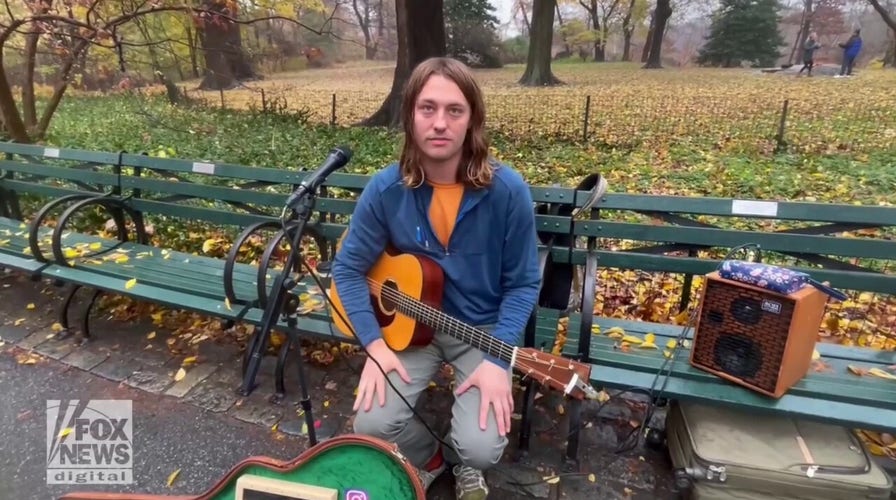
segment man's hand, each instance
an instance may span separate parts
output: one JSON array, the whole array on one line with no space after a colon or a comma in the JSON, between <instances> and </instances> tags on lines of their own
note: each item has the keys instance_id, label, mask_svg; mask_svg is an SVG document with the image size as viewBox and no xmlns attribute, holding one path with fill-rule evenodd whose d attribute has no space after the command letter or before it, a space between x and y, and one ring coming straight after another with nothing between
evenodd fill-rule
<instances>
[{"instance_id":1,"label":"man's hand","mask_svg":"<svg viewBox=\"0 0 896 500\"><path fill-rule=\"evenodd\" d=\"M370 410L374 396L378 394L379 406L385 406L386 387L387 383L383 371L387 374L394 370L406 383L410 383L411 379L397 356L388 346L383 339L377 339L366 346L369 356L361 373L356 400L353 407L353 411L357 411L363 402L365 412ZM374 359L379 363L382 370L375 364Z\"/></svg>"},{"instance_id":2,"label":"man's hand","mask_svg":"<svg viewBox=\"0 0 896 500\"><path fill-rule=\"evenodd\" d=\"M455 392L458 396L474 385L479 388L481 398L480 409L480 428L484 431L487 427L488 412L490 405L494 410L499 433L502 437L510 431L512 414L514 404L508 371L487 360L484 360Z\"/></svg>"}]
</instances>

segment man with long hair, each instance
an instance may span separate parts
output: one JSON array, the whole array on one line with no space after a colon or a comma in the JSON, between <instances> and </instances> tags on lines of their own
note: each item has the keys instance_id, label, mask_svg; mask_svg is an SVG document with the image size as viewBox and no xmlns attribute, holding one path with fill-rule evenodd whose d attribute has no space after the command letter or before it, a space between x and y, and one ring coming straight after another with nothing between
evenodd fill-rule
<instances>
[{"instance_id":1,"label":"man with long hair","mask_svg":"<svg viewBox=\"0 0 896 500\"><path fill-rule=\"evenodd\" d=\"M374 174L360 196L347 231L334 260L333 277L348 319L369 356L363 369L354 406L354 431L394 442L417 469L426 488L452 463L458 499L484 499L489 492L482 472L499 462L506 444L514 405L509 364L438 330L430 344L394 352L386 344L372 308L366 274L389 244L402 253L420 254L436 261L444 272L443 312L515 346L536 303L540 282L534 214L530 189L520 174L489 156L489 143L484 131L485 110L481 91L467 65L450 58L432 58L420 63L410 75L402 101L402 121L405 137L399 161ZM454 366L457 386L447 441L433 434L428 425L415 418L412 407L444 361Z\"/></svg>"}]
</instances>

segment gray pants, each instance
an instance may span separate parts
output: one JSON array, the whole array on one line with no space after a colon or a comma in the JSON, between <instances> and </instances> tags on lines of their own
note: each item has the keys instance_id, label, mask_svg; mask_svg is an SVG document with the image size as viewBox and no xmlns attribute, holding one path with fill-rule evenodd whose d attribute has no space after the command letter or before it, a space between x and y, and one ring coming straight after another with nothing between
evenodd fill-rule
<instances>
[{"instance_id":1,"label":"gray pants","mask_svg":"<svg viewBox=\"0 0 896 500\"><path fill-rule=\"evenodd\" d=\"M438 443L387 383L385 405L380 407L378 397L374 397L370 410L359 409L354 420L354 432L361 434L371 435L397 444L402 452L415 467L421 468L435 455ZM479 425L480 395L479 389L474 386L456 398L452 408L451 428L448 439L442 439L453 446L456 451L444 449L445 459L451 463L461 463L477 469L484 470L498 463L507 444L507 438L499 434L493 409L489 411L486 430L482 431ZM407 384L393 371L388 376L392 383L401 393L410 405L415 405L421 392L426 389L444 360L455 368L455 387L459 387L483 360L482 352L444 333L437 333L432 343L422 348L412 348L396 353L411 378L411 383ZM509 383L511 375L509 369L507 373Z\"/></svg>"}]
</instances>

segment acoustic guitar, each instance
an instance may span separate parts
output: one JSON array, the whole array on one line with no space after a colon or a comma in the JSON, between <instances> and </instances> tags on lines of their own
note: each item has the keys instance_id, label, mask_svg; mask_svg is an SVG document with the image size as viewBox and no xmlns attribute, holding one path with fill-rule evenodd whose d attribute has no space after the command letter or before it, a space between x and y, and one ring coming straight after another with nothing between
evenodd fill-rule
<instances>
[{"instance_id":1,"label":"acoustic guitar","mask_svg":"<svg viewBox=\"0 0 896 500\"><path fill-rule=\"evenodd\" d=\"M387 248L367 274L371 303L385 342L393 351L401 351L413 346L425 346L432 341L435 331L444 332L488 354L503 360L522 375L577 399L598 399L598 393L590 384L590 365L540 351L534 348L514 346L494 337L487 332L469 325L441 311L440 307L444 282L444 273L436 261L424 256L399 252L393 248ZM330 298L330 314L337 331L348 337L354 337L353 330L342 318L348 319L337 290L336 281L331 279L328 294Z\"/></svg>"}]
</instances>

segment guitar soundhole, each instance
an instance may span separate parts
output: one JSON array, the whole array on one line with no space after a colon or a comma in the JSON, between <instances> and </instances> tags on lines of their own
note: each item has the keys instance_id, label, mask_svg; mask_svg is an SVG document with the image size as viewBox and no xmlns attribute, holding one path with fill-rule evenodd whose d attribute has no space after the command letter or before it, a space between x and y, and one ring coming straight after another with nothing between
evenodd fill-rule
<instances>
[{"instance_id":1,"label":"guitar soundhole","mask_svg":"<svg viewBox=\"0 0 896 500\"><path fill-rule=\"evenodd\" d=\"M398 305L397 300L399 291L397 283L393 280L389 279L389 280L384 281L380 297L380 302L382 311L387 314L393 314L396 310Z\"/></svg>"}]
</instances>

